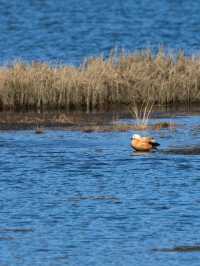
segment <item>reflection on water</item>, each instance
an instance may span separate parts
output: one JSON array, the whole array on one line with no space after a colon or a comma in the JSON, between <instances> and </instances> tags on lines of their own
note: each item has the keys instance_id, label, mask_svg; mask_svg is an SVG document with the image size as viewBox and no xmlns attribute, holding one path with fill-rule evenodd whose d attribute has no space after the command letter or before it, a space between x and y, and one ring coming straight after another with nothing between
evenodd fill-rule
<instances>
[{"instance_id":1,"label":"reflection on water","mask_svg":"<svg viewBox=\"0 0 200 266\"><path fill-rule=\"evenodd\" d=\"M149 155L158 151L157 149L153 149L147 152L137 151L134 150L133 152L133 156L149 156Z\"/></svg>"},{"instance_id":2,"label":"reflection on water","mask_svg":"<svg viewBox=\"0 0 200 266\"><path fill-rule=\"evenodd\" d=\"M0 159L0 190L1 194L0 203L0 265L131 265L176 265L196 265L200 258L200 254L198 246L199 238L199 222L200 160L199 156L187 153L168 152L172 150L181 150L190 147L199 147L200 139L199 134L190 135L199 121L199 116L181 117L173 118L175 123L184 125L174 131L167 129L157 131L149 131L148 135L153 135L161 145L157 151L148 153L142 153L134 152L130 146L130 137L134 132L120 132L90 133L46 130L45 135L38 135L31 131L16 131L1 132L0 137L1 154ZM172 251L174 246L174 252L154 252L157 251ZM157 118L151 122L157 122Z\"/></svg>"}]
</instances>

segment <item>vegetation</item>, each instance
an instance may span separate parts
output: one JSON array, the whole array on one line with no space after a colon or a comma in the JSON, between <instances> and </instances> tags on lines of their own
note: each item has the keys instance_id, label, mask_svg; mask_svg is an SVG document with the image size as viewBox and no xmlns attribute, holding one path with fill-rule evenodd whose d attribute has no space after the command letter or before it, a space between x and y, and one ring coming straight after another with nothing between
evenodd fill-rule
<instances>
[{"instance_id":1,"label":"vegetation","mask_svg":"<svg viewBox=\"0 0 200 266\"><path fill-rule=\"evenodd\" d=\"M70 110L74 109L90 111L97 110L106 110L118 105L132 105L134 100L135 103L142 103L145 99L156 104L173 104L182 103L189 104L200 101L200 57L186 57L182 52L175 56L166 54L161 50L157 55L153 55L150 51L145 51L140 53L127 55L123 52L119 56L111 55L106 60L102 57L94 58L86 60L80 67L66 66L60 65L54 66L43 63L38 63L34 62L30 64L21 62L17 62L9 66L0 68L0 110L33 110L37 111L50 110Z\"/></svg>"},{"instance_id":2,"label":"vegetation","mask_svg":"<svg viewBox=\"0 0 200 266\"><path fill-rule=\"evenodd\" d=\"M140 102L139 104L133 100L133 102L131 106L130 107L130 112L135 119L136 120L136 124L138 128L138 129L142 129L144 130L148 128L149 119L151 115L154 103L149 101L149 99L145 100L143 100L141 104Z\"/></svg>"}]
</instances>

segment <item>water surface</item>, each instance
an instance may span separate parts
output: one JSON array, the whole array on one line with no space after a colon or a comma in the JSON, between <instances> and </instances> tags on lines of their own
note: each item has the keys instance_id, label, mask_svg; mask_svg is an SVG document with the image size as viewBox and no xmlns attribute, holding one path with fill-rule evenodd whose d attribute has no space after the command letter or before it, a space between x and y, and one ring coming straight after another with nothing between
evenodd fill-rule
<instances>
[{"instance_id":1,"label":"water surface","mask_svg":"<svg viewBox=\"0 0 200 266\"><path fill-rule=\"evenodd\" d=\"M117 0L113 1L91 0L80 1L76 0L61 0L57 1L51 0L12 0L14 1L1 0L0 7L0 63L6 63L19 58L27 61L38 60L53 62L61 62L71 64L80 64L85 57L97 55L101 53L107 56L112 48L122 48L126 51L132 51L149 48L155 51L161 46L165 46L168 50L177 50L182 49L188 54L199 53L200 33L200 2L196 1L178 0L142 0L128 1Z\"/></svg>"},{"instance_id":2,"label":"water surface","mask_svg":"<svg viewBox=\"0 0 200 266\"><path fill-rule=\"evenodd\" d=\"M166 151L172 148L191 147L200 145L199 128L199 116L179 116L171 120L182 126L174 130L165 129L160 131L149 132L161 143L159 151L151 153L134 153L130 146L130 138L133 132L94 133L71 132L55 130L47 130L45 134L38 135L31 131L9 131L0 133L0 190L1 194L0 205L0 265L6 265L108 265L120 265L163 266L198 265L200 257L199 251L193 252L162 252L162 249L170 249L180 246L198 246L200 242L199 238L200 214L199 199L200 181L200 155L171 154ZM157 122L158 118L151 121Z\"/></svg>"}]
</instances>

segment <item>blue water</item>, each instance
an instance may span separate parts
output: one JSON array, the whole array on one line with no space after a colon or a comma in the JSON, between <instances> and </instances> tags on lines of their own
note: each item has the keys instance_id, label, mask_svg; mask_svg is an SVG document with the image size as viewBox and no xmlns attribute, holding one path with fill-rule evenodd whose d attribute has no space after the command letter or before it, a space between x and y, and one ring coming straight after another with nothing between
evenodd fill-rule
<instances>
[{"instance_id":1,"label":"blue water","mask_svg":"<svg viewBox=\"0 0 200 266\"><path fill-rule=\"evenodd\" d=\"M192 246L200 244L200 204L200 155L167 154L168 148L200 145L199 129L200 131L199 115L191 117L178 117L171 120L181 125L175 130L166 129L150 132L161 144L157 152L144 154L133 152L130 146L130 138L133 132L89 133L47 130L44 134L38 135L31 131L9 131L0 133L0 196L0 266L18 265L22 266L33 265L71 265L75 266L82 265L100 266L104 265L169 266L194 266L199 265L200 253L196 252L183 253L154 251L153 249L168 248L179 246Z\"/></svg>"},{"instance_id":2,"label":"blue water","mask_svg":"<svg viewBox=\"0 0 200 266\"><path fill-rule=\"evenodd\" d=\"M0 0L0 64L4 64L19 58L27 61L38 60L53 62L60 62L70 64L80 64L85 57L93 56L102 53L107 56L112 48L122 48L126 51L134 51L146 48L150 48L156 51L160 45L165 47L169 50L177 50L182 49L188 54L199 53L200 33L200 1L174 0L107 0L86 0L82 1L76 0L14 0L10 1L4 0Z\"/></svg>"},{"instance_id":3,"label":"blue water","mask_svg":"<svg viewBox=\"0 0 200 266\"><path fill-rule=\"evenodd\" d=\"M140 154L134 153L130 147L130 137L132 132L88 133L47 130L44 135L37 135L32 131L9 131L0 133L0 266L59 265L86 266L118 265L127 266L131 265L142 266L199 266L200 252L183 253L155 251L157 249L200 245L200 206L200 155L190 155L172 154L165 152L172 147L200 145L200 129L199 116L174 118L175 122L182 125L175 130L168 129L150 133L162 144L156 153ZM29 62L35 60L79 65L85 57L103 54L107 56L112 48L122 48L129 52L151 47L154 52L162 45L167 49L175 51L181 49L187 54L199 54L200 32L200 5L199 1L173 0L129 0L125 1L119 0L112 1L88 0L83 1L71 0L16 0L10 1L0 0L0 64L6 64L18 58Z\"/></svg>"}]
</instances>

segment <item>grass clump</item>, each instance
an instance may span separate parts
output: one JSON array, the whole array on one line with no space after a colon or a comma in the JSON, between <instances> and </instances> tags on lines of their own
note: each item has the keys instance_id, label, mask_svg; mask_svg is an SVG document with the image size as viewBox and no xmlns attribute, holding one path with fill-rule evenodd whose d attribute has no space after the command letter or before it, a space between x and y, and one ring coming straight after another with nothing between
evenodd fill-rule
<instances>
[{"instance_id":1,"label":"grass clump","mask_svg":"<svg viewBox=\"0 0 200 266\"><path fill-rule=\"evenodd\" d=\"M114 106L131 104L133 97L137 104L142 104L144 99L148 99L156 104L172 104L183 103L188 105L194 102L200 102L200 57L187 57L182 53L175 55L177 56L166 54L161 49L155 56L149 51L127 55L123 52L117 57L113 54L107 59L99 57L86 60L82 65L78 67L58 65L59 66L52 66L45 63L38 63L34 62L29 64L21 62L15 63L7 67L0 67L0 110L34 110L38 111L49 110L66 110L79 109L88 111L99 110L106 110Z\"/></svg>"},{"instance_id":2,"label":"grass clump","mask_svg":"<svg viewBox=\"0 0 200 266\"><path fill-rule=\"evenodd\" d=\"M141 104L140 105L138 104L133 100L133 104L130 107L130 112L132 116L136 119L136 127L139 129L144 130L148 128L149 119L151 115L154 103L150 102L148 98L147 100L143 100Z\"/></svg>"},{"instance_id":3,"label":"grass clump","mask_svg":"<svg viewBox=\"0 0 200 266\"><path fill-rule=\"evenodd\" d=\"M176 129L178 125L177 125L173 122L169 121L171 122L163 122L155 123L157 124L153 125L153 129L157 130L166 129Z\"/></svg>"}]
</instances>

